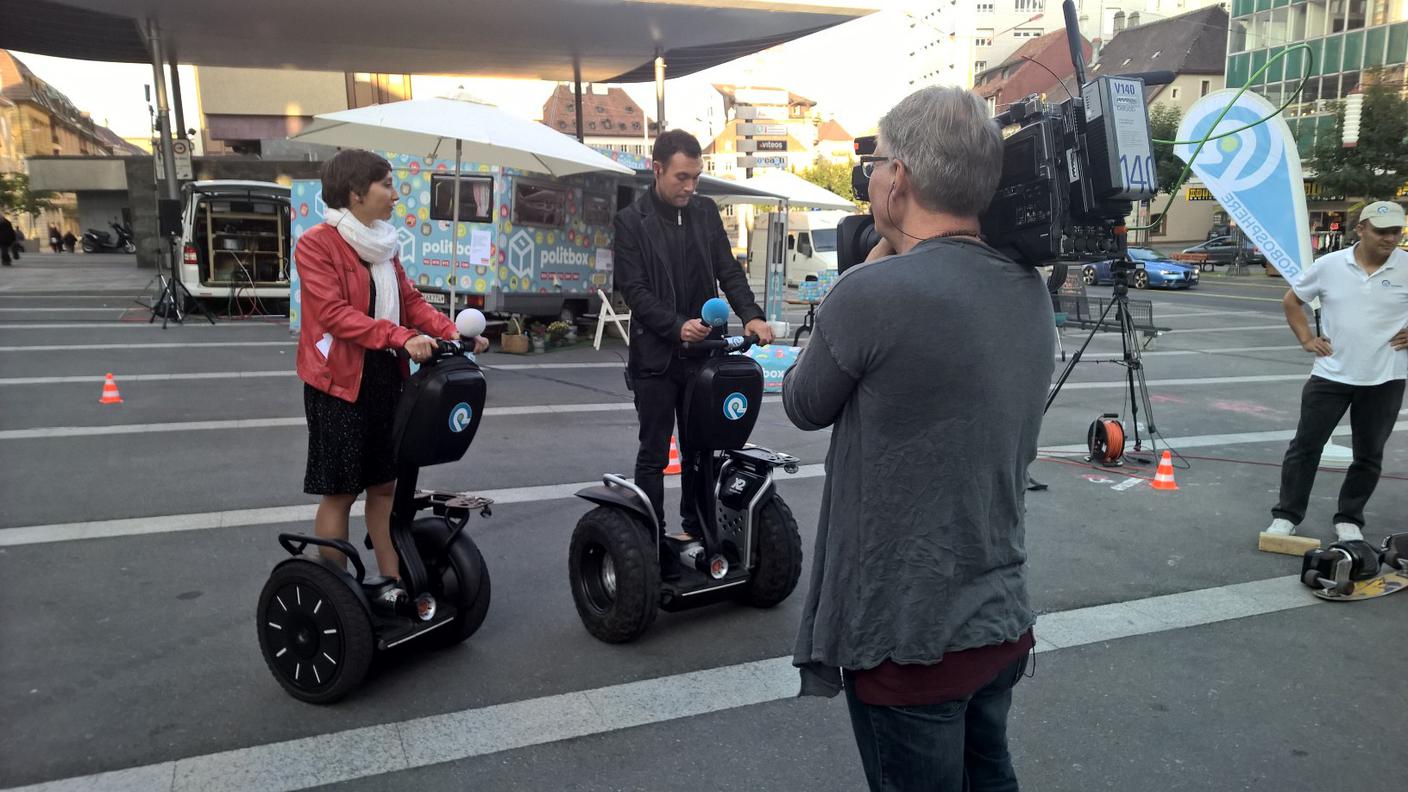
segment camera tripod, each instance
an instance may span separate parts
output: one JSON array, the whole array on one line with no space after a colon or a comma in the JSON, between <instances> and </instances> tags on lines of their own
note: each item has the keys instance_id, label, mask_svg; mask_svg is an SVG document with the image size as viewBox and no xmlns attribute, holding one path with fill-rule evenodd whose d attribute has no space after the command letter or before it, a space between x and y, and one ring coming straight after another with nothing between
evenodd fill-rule
<instances>
[{"instance_id":1,"label":"camera tripod","mask_svg":"<svg viewBox=\"0 0 1408 792\"><path fill-rule=\"evenodd\" d=\"M1104 325L1107 317L1113 309L1119 326L1122 345L1122 357L1114 362L1126 369L1127 395L1130 406L1134 441L1133 450L1137 453L1144 452L1139 423L1139 409L1143 407L1150 444L1148 451L1151 456L1157 453L1157 434L1140 352L1140 345L1128 302L1128 276L1135 268L1134 262L1126 256L1123 260L1113 262L1111 266L1114 284L1112 298L1092 328L1090 333L1073 355L1048 395L1043 411L1048 412L1061 389L1081 359L1087 347ZM1151 464L1154 460L1150 458L1130 457L1131 461L1141 464Z\"/></svg>"},{"instance_id":2,"label":"camera tripod","mask_svg":"<svg viewBox=\"0 0 1408 792\"><path fill-rule=\"evenodd\" d=\"M149 307L152 313L148 323L153 323L159 314L163 319L162 328L166 329L170 320L183 324L186 314L201 314L214 326L214 316L193 296L180 280L177 271L175 249L176 239L172 237L163 241L164 250L158 261L156 272L145 288L149 289L156 284L158 297ZM161 260L165 259L169 268L163 272Z\"/></svg>"}]
</instances>

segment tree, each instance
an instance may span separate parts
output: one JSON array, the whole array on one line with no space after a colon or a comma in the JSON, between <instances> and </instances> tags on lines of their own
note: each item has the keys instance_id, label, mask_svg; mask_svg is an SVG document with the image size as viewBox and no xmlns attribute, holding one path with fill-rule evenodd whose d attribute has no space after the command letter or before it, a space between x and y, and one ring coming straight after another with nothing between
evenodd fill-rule
<instances>
[{"instance_id":1,"label":"tree","mask_svg":"<svg viewBox=\"0 0 1408 792\"><path fill-rule=\"evenodd\" d=\"M1344 110L1342 103L1336 112L1333 134L1319 133L1307 165L1314 171L1316 183L1323 193L1375 199L1391 199L1408 180L1408 102L1394 87L1375 83L1364 90L1360 137L1357 147L1345 149L1342 145Z\"/></svg>"},{"instance_id":2,"label":"tree","mask_svg":"<svg viewBox=\"0 0 1408 792\"><path fill-rule=\"evenodd\" d=\"M45 211L54 207L53 192L47 191L34 191L30 189L28 174L12 173L10 174L0 174L0 206L8 213L27 215L33 219Z\"/></svg>"},{"instance_id":3,"label":"tree","mask_svg":"<svg viewBox=\"0 0 1408 792\"><path fill-rule=\"evenodd\" d=\"M1154 143L1153 150L1158 189L1158 193L1165 194L1170 193L1177 188L1177 179L1182 174L1184 162L1174 154L1173 145ZM1177 139L1177 131L1181 118L1181 113L1177 106L1161 103L1153 105L1149 113L1149 125L1151 139L1172 141Z\"/></svg>"},{"instance_id":4,"label":"tree","mask_svg":"<svg viewBox=\"0 0 1408 792\"><path fill-rule=\"evenodd\" d=\"M810 166L798 172L797 176L854 202L855 198L852 186L851 177L855 161L848 157L844 163L837 163L818 156Z\"/></svg>"}]
</instances>

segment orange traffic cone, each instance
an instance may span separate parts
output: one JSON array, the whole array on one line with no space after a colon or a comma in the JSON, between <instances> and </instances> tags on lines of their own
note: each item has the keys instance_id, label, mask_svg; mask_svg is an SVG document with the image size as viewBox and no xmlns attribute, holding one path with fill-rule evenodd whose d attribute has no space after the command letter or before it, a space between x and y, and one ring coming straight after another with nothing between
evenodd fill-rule
<instances>
[{"instance_id":1,"label":"orange traffic cone","mask_svg":"<svg viewBox=\"0 0 1408 792\"><path fill-rule=\"evenodd\" d=\"M112 404L123 403L121 398L112 373L107 372L100 400L100 404Z\"/></svg>"},{"instance_id":2,"label":"orange traffic cone","mask_svg":"<svg viewBox=\"0 0 1408 792\"><path fill-rule=\"evenodd\" d=\"M681 475L682 469L679 449L676 437L672 435L670 444L668 462L666 468L662 471L666 475Z\"/></svg>"},{"instance_id":3,"label":"orange traffic cone","mask_svg":"<svg viewBox=\"0 0 1408 792\"><path fill-rule=\"evenodd\" d=\"M1170 451L1164 450L1151 487L1156 490L1166 490L1175 491L1179 489L1175 481Z\"/></svg>"}]
</instances>

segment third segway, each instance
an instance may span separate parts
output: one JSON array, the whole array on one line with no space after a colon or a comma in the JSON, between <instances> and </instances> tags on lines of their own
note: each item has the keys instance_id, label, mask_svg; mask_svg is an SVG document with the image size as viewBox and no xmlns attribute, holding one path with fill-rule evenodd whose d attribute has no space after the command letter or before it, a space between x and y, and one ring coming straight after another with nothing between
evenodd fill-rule
<instances>
[{"instance_id":1,"label":"third segway","mask_svg":"<svg viewBox=\"0 0 1408 792\"><path fill-rule=\"evenodd\" d=\"M759 340L751 337L716 337L682 346L681 355L703 358L698 371L686 387L680 430L685 464L693 470L695 512L702 535L665 534L644 491L622 476L607 474L602 484L579 491L576 495L598 505L579 520L569 547L569 573L575 605L587 630L603 641L617 643L635 640L651 625L658 609L676 611L734 597L757 607L772 607L788 597L799 579L802 557L801 542L795 519L773 485L773 469L780 467L792 474L797 471L798 458L747 443L761 409L763 374L758 362L733 352L745 351ZM727 321L727 305L715 297L702 312L706 322L718 329Z\"/></svg>"}]
</instances>

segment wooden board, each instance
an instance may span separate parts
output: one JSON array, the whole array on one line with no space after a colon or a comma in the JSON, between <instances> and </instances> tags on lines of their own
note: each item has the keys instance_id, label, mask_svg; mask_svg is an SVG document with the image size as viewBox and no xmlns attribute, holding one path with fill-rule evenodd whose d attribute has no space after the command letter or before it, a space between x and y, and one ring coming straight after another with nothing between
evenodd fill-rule
<instances>
[{"instance_id":1,"label":"wooden board","mask_svg":"<svg viewBox=\"0 0 1408 792\"><path fill-rule=\"evenodd\" d=\"M1332 601L1350 601L1372 599L1389 595L1408 587L1408 573L1397 571L1383 574L1369 580L1356 582L1354 590L1350 594L1344 595L1337 595L1321 589L1316 589L1312 593L1319 598Z\"/></svg>"},{"instance_id":2,"label":"wooden board","mask_svg":"<svg viewBox=\"0 0 1408 792\"><path fill-rule=\"evenodd\" d=\"M1296 556L1303 556L1306 551L1321 548L1321 541L1311 537L1277 534L1262 532L1258 539L1258 550L1265 552L1278 553Z\"/></svg>"}]
</instances>

